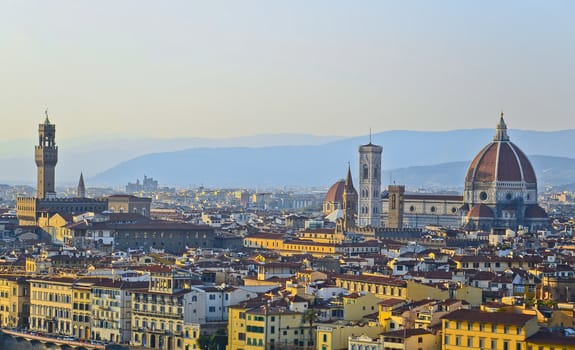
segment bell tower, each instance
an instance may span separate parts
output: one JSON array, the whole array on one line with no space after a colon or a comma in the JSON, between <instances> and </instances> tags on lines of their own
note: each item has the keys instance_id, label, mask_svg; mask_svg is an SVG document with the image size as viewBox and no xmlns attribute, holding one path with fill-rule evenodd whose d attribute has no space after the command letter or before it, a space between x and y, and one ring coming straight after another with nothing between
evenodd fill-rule
<instances>
[{"instance_id":1,"label":"bell tower","mask_svg":"<svg viewBox=\"0 0 575 350\"><path fill-rule=\"evenodd\" d=\"M354 187L352 179L350 166L348 164L348 170L347 175L345 181L345 185L343 195L344 224L344 230L351 230L356 225L357 207L357 203L358 197L356 189Z\"/></svg>"},{"instance_id":2,"label":"bell tower","mask_svg":"<svg viewBox=\"0 0 575 350\"><path fill-rule=\"evenodd\" d=\"M359 221L359 227L365 227L369 226L376 228L381 227L381 157L383 149L381 146L372 144L370 139L370 144L359 146L359 205L358 209Z\"/></svg>"},{"instance_id":3,"label":"bell tower","mask_svg":"<svg viewBox=\"0 0 575 350\"><path fill-rule=\"evenodd\" d=\"M48 111L46 110L46 117L44 123L39 124L39 142L35 149L35 160L37 167L37 199L53 198L56 195L55 188L55 169L58 159L58 148L55 142L55 125L50 123L48 116Z\"/></svg>"}]
</instances>

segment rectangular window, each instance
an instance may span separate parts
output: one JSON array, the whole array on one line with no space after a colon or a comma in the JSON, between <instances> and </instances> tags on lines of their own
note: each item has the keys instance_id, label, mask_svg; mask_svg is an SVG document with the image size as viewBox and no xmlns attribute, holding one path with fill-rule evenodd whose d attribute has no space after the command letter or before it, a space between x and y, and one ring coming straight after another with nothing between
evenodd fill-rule
<instances>
[{"instance_id":1,"label":"rectangular window","mask_svg":"<svg viewBox=\"0 0 575 350\"><path fill-rule=\"evenodd\" d=\"M449 335L445 335L444 338L444 345L448 345L450 344L449 339Z\"/></svg>"},{"instance_id":2,"label":"rectangular window","mask_svg":"<svg viewBox=\"0 0 575 350\"><path fill-rule=\"evenodd\" d=\"M473 323L472 322L468 322L468 327L466 328L470 331L471 331L473 327Z\"/></svg>"},{"instance_id":3,"label":"rectangular window","mask_svg":"<svg viewBox=\"0 0 575 350\"><path fill-rule=\"evenodd\" d=\"M473 345L473 337L468 337L467 340L467 347L472 347Z\"/></svg>"},{"instance_id":4,"label":"rectangular window","mask_svg":"<svg viewBox=\"0 0 575 350\"><path fill-rule=\"evenodd\" d=\"M504 341L503 344L503 350L509 350L509 343L508 341Z\"/></svg>"},{"instance_id":5,"label":"rectangular window","mask_svg":"<svg viewBox=\"0 0 575 350\"><path fill-rule=\"evenodd\" d=\"M491 349L497 349L497 341L496 339L492 339L491 342Z\"/></svg>"},{"instance_id":6,"label":"rectangular window","mask_svg":"<svg viewBox=\"0 0 575 350\"><path fill-rule=\"evenodd\" d=\"M461 336L456 336L455 339L455 345L457 346L461 345Z\"/></svg>"},{"instance_id":7,"label":"rectangular window","mask_svg":"<svg viewBox=\"0 0 575 350\"><path fill-rule=\"evenodd\" d=\"M484 349L484 340L485 339L481 338L479 340L479 347L480 349Z\"/></svg>"}]
</instances>

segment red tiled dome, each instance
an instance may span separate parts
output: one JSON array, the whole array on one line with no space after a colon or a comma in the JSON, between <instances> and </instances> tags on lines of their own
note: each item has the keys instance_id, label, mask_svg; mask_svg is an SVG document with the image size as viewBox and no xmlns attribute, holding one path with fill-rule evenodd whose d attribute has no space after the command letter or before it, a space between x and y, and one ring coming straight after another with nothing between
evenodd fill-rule
<instances>
[{"instance_id":1,"label":"red tiled dome","mask_svg":"<svg viewBox=\"0 0 575 350\"><path fill-rule=\"evenodd\" d=\"M328 191L325 197L324 202L334 202L343 203L343 195L345 187L345 182L344 180L340 180L332 185Z\"/></svg>"},{"instance_id":2,"label":"red tiled dome","mask_svg":"<svg viewBox=\"0 0 575 350\"><path fill-rule=\"evenodd\" d=\"M538 205L528 205L525 212L525 217L528 218L547 218L548 216L545 210Z\"/></svg>"},{"instance_id":3,"label":"red tiled dome","mask_svg":"<svg viewBox=\"0 0 575 350\"><path fill-rule=\"evenodd\" d=\"M493 212L488 206L481 204L472 207L467 216L469 217L478 218L493 218L494 216Z\"/></svg>"},{"instance_id":4,"label":"red tiled dome","mask_svg":"<svg viewBox=\"0 0 575 350\"><path fill-rule=\"evenodd\" d=\"M523 182L535 184L537 183L535 172L530 162L525 154L514 144L510 142L506 134L503 137L498 134L495 140L483 148L472 161L466 176L466 182L492 182L496 181L511 182Z\"/></svg>"}]
</instances>

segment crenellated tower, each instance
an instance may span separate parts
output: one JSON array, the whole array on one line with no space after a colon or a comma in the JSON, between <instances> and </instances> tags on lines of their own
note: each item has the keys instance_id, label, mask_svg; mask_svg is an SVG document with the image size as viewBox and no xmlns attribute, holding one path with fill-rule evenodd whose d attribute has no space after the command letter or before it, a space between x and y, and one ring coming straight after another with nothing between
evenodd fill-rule
<instances>
[{"instance_id":1,"label":"crenellated tower","mask_svg":"<svg viewBox=\"0 0 575 350\"><path fill-rule=\"evenodd\" d=\"M35 149L35 160L37 167L37 199L53 198L56 195L55 188L55 169L58 159L58 148L55 141L55 125L50 123L47 110L45 111L46 117L44 123L39 124L39 142Z\"/></svg>"}]
</instances>

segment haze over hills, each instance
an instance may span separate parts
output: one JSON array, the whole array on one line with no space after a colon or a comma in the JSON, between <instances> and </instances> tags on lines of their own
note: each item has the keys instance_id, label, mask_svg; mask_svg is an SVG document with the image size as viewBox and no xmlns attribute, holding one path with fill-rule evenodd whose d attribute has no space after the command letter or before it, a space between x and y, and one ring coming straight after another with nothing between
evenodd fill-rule
<instances>
[{"instance_id":1,"label":"haze over hills","mask_svg":"<svg viewBox=\"0 0 575 350\"><path fill-rule=\"evenodd\" d=\"M155 178L163 185L178 186L192 186L199 185L229 187L328 186L345 175L349 161L355 176L357 165L357 147L370 141L368 136L345 138L316 136L303 134L284 134L224 139L123 139L113 138L91 142L87 140L64 140L59 145L60 156L56 172L58 185L76 185L80 170L84 172L89 186L121 186L146 174ZM478 151L493 138L494 129L471 129L436 132L410 131L389 131L372 135L372 142L384 146L382 158L384 185L393 181L413 187L462 187L463 178L468 164ZM542 185L548 183L557 185L575 182L575 165L571 158L575 158L575 130L549 132L510 130L511 140L530 156ZM0 182L34 184L36 172L33 157L33 139L25 150L27 155L12 159L0 159Z\"/></svg>"},{"instance_id":2,"label":"haze over hills","mask_svg":"<svg viewBox=\"0 0 575 350\"><path fill-rule=\"evenodd\" d=\"M320 145L263 147L257 148L203 148L145 155L120 164L90 179L95 184L123 184L145 174L154 177L164 184L183 186L197 185L238 187L279 186L328 186L345 175L347 162L352 163L352 171L356 172L357 146L369 142L369 137L353 137ZM393 181L413 187L461 187L468 164L481 148L493 138L493 129L474 129L439 132L393 131L374 134L371 141L384 147L382 162L384 168L383 183L387 184ZM549 183L555 185L573 182L571 175L575 173L575 162L570 157L575 158L575 130L551 132L523 131L516 130L510 132L511 139L528 155L537 154L532 160L542 185Z\"/></svg>"},{"instance_id":3,"label":"haze over hills","mask_svg":"<svg viewBox=\"0 0 575 350\"><path fill-rule=\"evenodd\" d=\"M283 145L307 145L322 144L343 138L338 136L321 136L306 134L275 134L273 135L257 135L218 139L208 138L176 138L172 139L152 138L124 137L116 135L99 135L92 139L79 138L61 139L57 136L56 140L59 147L59 161L56 169L58 185L72 185L78 181L79 173L94 175L132 158L155 152L168 152L201 147L219 148L228 147L261 147ZM0 140L0 182L33 184L36 180L35 176L36 172L34 161L34 149L36 137L30 139Z\"/></svg>"}]
</instances>

